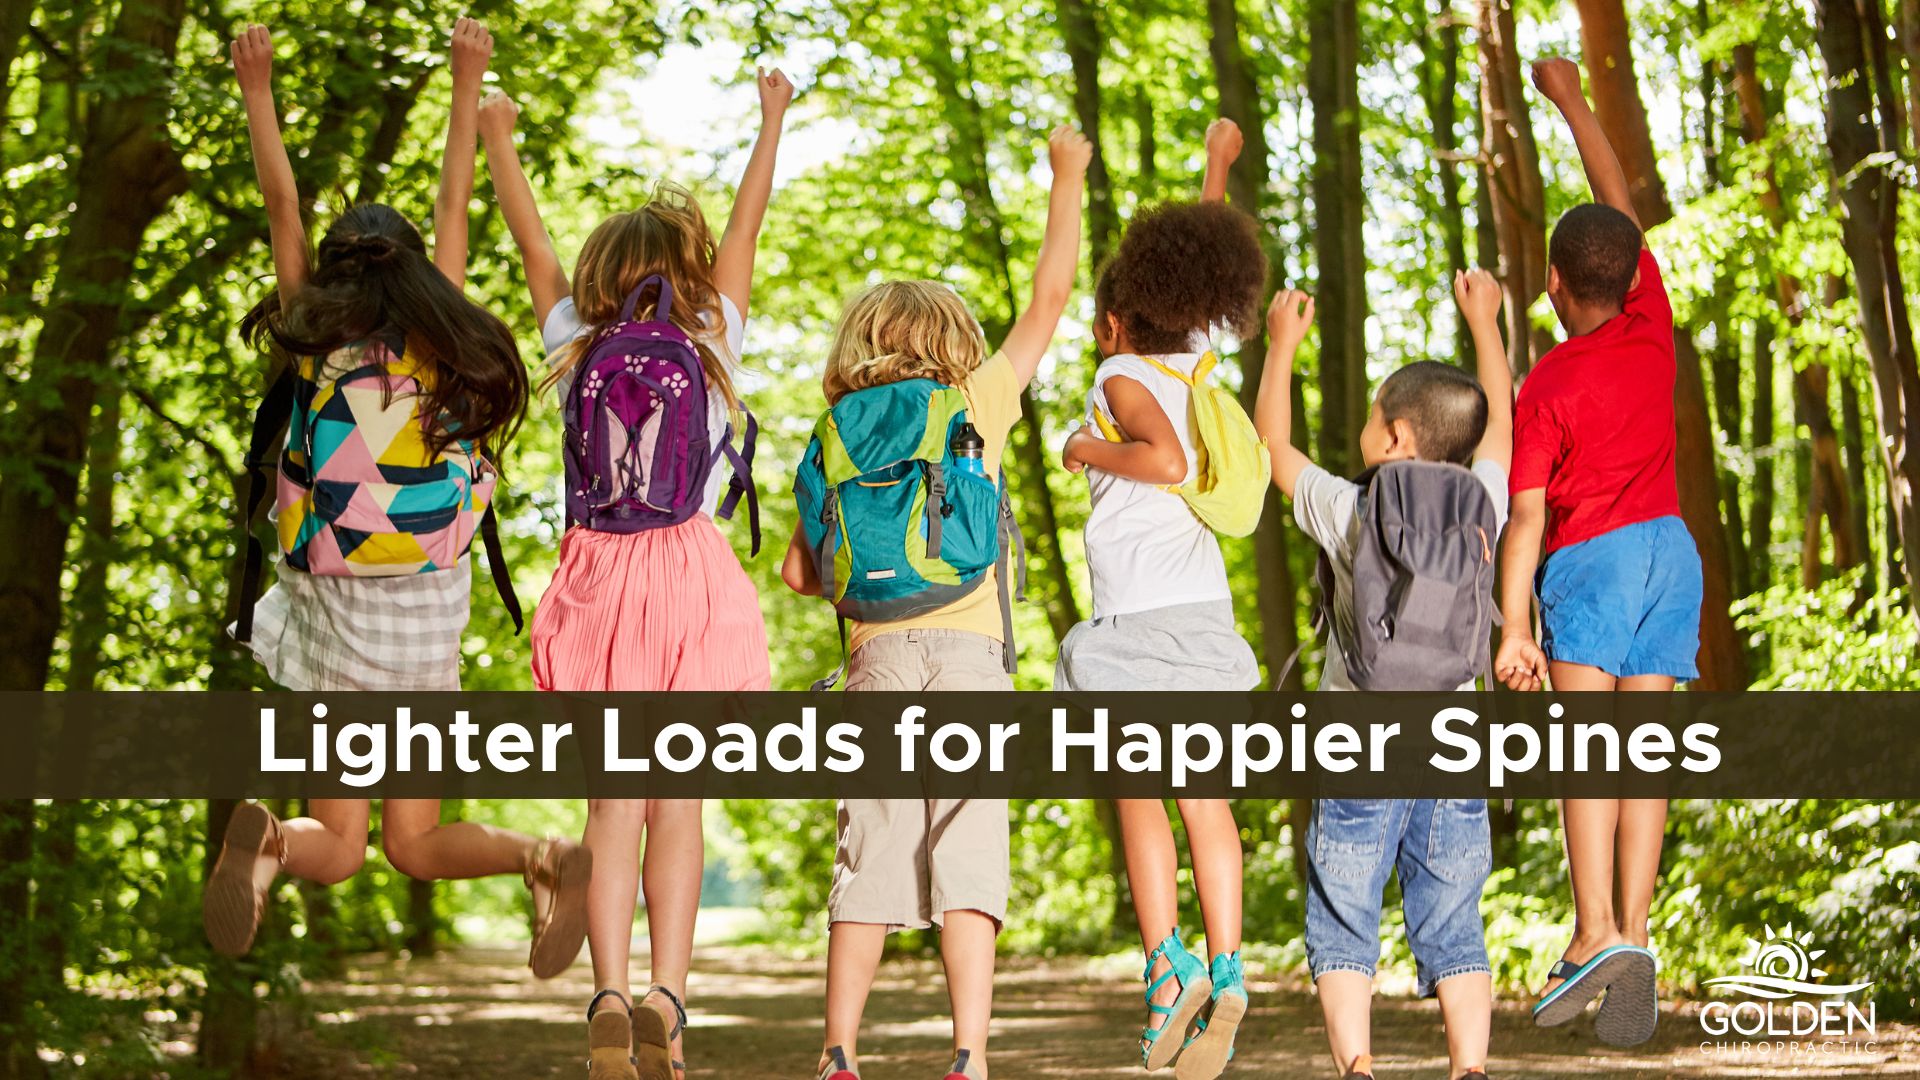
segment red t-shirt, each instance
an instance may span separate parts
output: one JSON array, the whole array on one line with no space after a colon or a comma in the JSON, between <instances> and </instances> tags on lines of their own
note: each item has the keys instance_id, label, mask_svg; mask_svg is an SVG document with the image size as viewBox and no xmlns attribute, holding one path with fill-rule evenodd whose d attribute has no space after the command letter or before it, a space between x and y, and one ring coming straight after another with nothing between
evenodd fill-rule
<instances>
[{"instance_id":1,"label":"red t-shirt","mask_svg":"<svg viewBox=\"0 0 1920 1080\"><path fill-rule=\"evenodd\" d=\"M1549 552L1636 523L1679 513L1674 463L1675 445L1674 389L1676 370L1673 315L1655 257L1643 248L1639 261L1639 284L1626 296L1622 313L1586 335L1574 337L1549 351L1523 383L1515 406L1515 438L1510 484L1512 494L1544 487L1549 514L1544 547Z\"/></svg>"}]
</instances>

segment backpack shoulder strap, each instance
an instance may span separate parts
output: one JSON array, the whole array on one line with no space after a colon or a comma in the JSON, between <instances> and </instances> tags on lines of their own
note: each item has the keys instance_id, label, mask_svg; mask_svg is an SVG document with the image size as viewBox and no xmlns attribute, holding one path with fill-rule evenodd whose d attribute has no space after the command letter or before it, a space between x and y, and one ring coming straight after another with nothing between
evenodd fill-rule
<instances>
[{"instance_id":1,"label":"backpack shoulder strap","mask_svg":"<svg viewBox=\"0 0 1920 1080\"><path fill-rule=\"evenodd\" d=\"M1165 374L1190 387L1194 386L1202 378L1201 367L1197 365L1194 375L1190 376L1150 356L1138 355L1137 358ZM1212 366L1204 357L1201 363L1209 368ZM1208 353L1206 357L1211 357L1212 353Z\"/></svg>"},{"instance_id":2,"label":"backpack shoulder strap","mask_svg":"<svg viewBox=\"0 0 1920 1080\"><path fill-rule=\"evenodd\" d=\"M490 502L479 523L484 548L488 561L490 573L498 593L514 624L516 636L525 629L522 610L513 586L499 536L494 505Z\"/></svg>"},{"instance_id":3,"label":"backpack shoulder strap","mask_svg":"<svg viewBox=\"0 0 1920 1080\"><path fill-rule=\"evenodd\" d=\"M250 642L253 623L253 610L260 591L260 580L264 567L264 548L252 528L271 485L266 482L265 471L270 466L277 468L279 439L288 426L294 404L295 383L298 377L294 363L288 362L277 374L255 414L247 452L243 464L238 520L238 545L243 554L243 569L238 591L233 598L232 621L236 624L235 639L242 643Z\"/></svg>"},{"instance_id":4,"label":"backpack shoulder strap","mask_svg":"<svg viewBox=\"0 0 1920 1080\"><path fill-rule=\"evenodd\" d=\"M1007 674L1017 673L1018 655L1013 632L1012 607L1013 600L1026 601L1027 563L1024 537L1011 506L1010 496L1002 478L999 515L999 550L996 560L996 577L1002 616L1004 662ZM1009 581L1009 564L1010 548L1014 564L1014 579Z\"/></svg>"},{"instance_id":5,"label":"backpack shoulder strap","mask_svg":"<svg viewBox=\"0 0 1920 1080\"><path fill-rule=\"evenodd\" d=\"M733 469L727 492L717 510L717 516L723 519L730 519L743 494L747 500L752 555L757 556L761 547L761 531L757 488L752 479L751 466L755 453L758 429L757 422L752 413L743 408L744 428L741 448L737 451L732 444L732 428L731 424L722 432L721 451L728 459Z\"/></svg>"}]
</instances>

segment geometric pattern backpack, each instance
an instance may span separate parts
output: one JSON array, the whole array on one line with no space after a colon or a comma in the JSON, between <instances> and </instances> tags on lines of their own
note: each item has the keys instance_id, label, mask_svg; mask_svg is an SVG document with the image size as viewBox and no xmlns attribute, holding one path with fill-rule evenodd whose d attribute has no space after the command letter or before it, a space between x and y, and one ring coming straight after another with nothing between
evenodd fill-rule
<instances>
[{"instance_id":1,"label":"geometric pattern backpack","mask_svg":"<svg viewBox=\"0 0 1920 1080\"><path fill-rule=\"evenodd\" d=\"M499 547L492 505L497 473L471 442L456 440L437 452L429 448L425 423L417 408L425 393L425 371L407 359L404 339L398 336L348 346L324 357L297 357L274 384L256 416L248 467L247 524L265 495L258 481L283 424L288 434L277 456L276 525L283 567L323 576L390 577L452 570L467 553L477 532L483 537L495 581L518 630L522 620ZM249 527L237 622L240 641L249 640L262 552Z\"/></svg>"},{"instance_id":2,"label":"geometric pattern backpack","mask_svg":"<svg viewBox=\"0 0 1920 1080\"><path fill-rule=\"evenodd\" d=\"M733 425L710 431L707 374L692 340L669 320L674 295L666 278L656 275L644 280L626 299L618 320L594 335L572 377L563 410L566 509L569 523L600 532L631 533L681 524L702 511L710 475L723 456L732 470L728 491L716 511L716 518L729 519L743 495L748 504L752 554L760 548L758 501L750 470L757 436L757 421L742 408L744 432L741 448L733 447ZM650 288L658 290L652 319L636 320L640 300Z\"/></svg>"}]
</instances>

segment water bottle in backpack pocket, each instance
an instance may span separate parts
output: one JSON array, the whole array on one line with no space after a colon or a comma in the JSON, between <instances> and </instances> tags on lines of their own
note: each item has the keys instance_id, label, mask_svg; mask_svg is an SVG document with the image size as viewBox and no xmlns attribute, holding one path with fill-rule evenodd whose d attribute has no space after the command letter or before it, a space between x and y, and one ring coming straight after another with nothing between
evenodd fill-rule
<instances>
[{"instance_id":1,"label":"water bottle in backpack pocket","mask_svg":"<svg viewBox=\"0 0 1920 1080\"><path fill-rule=\"evenodd\" d=\"M1024 597L1025 549L1003 485L986 475L983 441L968 421L964 393L930 380L914 378L842 396L818 422L796 473L795 494L802 531L825 595L840 616L844 651L845 621L898 622L941 609L973 593L997 564L1009 672L1016 662L1011 633L1012 596ZM1018 553L1014 582L1007 579L1008 553ZM838 671L815 687L831 687Z\"/></svg>"},{"instance_id":2,"label":"water bottle in backpack pocket","mask_svg":"<svg viewBox=\"0 0 1920 1080\"><path fill-rule=\"evenodd\" d=\"M648 278L627 297L618 320L593 335L567 389L564 407L565 502L569 522L598 532L629 533L681 524L702 510L709 477L724 456L733 474L715 516L728 519L743 495L748 502L752 552L758 554L760 540L757 497L751 475L758 423L742 408L744 433L740 449L733 447L731 423L716 433L710 429L708 382L698 349L682 330L669 321L673 290L659 275ZM657 308L651 320L639 320L635 310L650 287L658 290Z\"/></svg>"}]
</instances>

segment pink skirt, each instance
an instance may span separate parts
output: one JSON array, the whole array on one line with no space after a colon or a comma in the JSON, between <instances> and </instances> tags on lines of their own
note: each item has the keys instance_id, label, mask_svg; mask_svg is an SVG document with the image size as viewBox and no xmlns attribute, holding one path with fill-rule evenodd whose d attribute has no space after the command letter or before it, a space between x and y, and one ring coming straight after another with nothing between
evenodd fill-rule
<instances>
[{"instance_id":1,"label":"pink skirt","mask_svg":"<svg viewBox=\"0 0 1920 1080\"><path fill-rule=\"evenodd\" d=\"M562 539L559 566L534 615L531 634L532 670L538 689L578 692L609 691L748 691L769 689L771 680L766 632L755 586L711 518L701 514L677 526L619 535L573 528Z\"/></svg>"}]
</instances>

